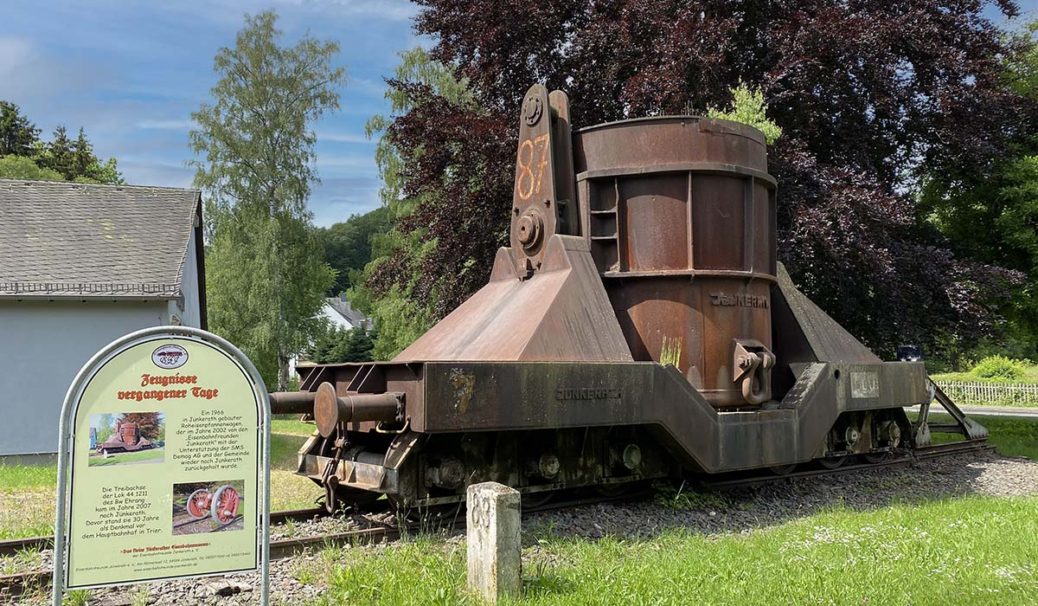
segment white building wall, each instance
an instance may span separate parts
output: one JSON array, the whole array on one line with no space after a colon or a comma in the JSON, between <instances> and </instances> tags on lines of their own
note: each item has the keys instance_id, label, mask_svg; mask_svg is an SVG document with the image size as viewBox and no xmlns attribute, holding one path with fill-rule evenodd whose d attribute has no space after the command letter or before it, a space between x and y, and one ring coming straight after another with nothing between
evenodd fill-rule
<instances>
[{"instance_id":1,"label":"white building wall","mask_svg":"<svg viewBox=\"0 0 1038 606\"><path fill-rule=\"evenodd\" d=\"M188 245L182 279L182 290L184 297L183 302L184 306L182 314L178 314L181 318L181 324L187 326L201 328L200 296L199 292L197 258L195 233L193 229Z\"/></svg>"},{"instance_id":2,"label":"white building wall","mask_svg":"<svg viewBox=\"0 0 1038 606\"><path fill-rule=\"evenodd\" d=\"M92 302L0 301L0 455L47 453L56 453L60 410L65 394L77 372L97 351L120 336L139 329L169 323L167 302Z\"/></svg>"}]
</instances>

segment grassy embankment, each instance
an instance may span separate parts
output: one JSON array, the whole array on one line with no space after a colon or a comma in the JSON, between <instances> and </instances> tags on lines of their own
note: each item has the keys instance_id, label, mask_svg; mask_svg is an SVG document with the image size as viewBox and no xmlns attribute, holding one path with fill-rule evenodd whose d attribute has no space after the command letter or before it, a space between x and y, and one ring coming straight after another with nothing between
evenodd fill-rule
<instances>
[{"instance_id":1,"label":"grassy embankment","mask_svg":"<svg viewBox=\"0 0 1038 606\"><path fill-rule=\"evenodd\" d=\"M968 497L900 504L870 511L839 508L759 530L710 536L675 529L646 540L626 540L610 537L597 541L556 537L550 529L532 529L538 546L524 551L524 595L519 604L864 604L1038 604L1038 596L1038 498ZM477 604L465 591L465 546L428 537L375 553L329 549L297 570L296 577L306 583L318 582L330 588L316 604ZM985 416L977 419L991 431L991 441L1003 454L1038 459L1038 421Z\"/></svg>"},{"instance_id":2,"label":"grassy embankment","mask_svg":"<svg viewBox=\"0 0 1038 606\"><path fill-rule=\"evenodd\" d=\"M1033 604L1038 591L1038 515L1038 498L965 498L899 505L864 512L840 508L751 532L706 536L682 530L668 530L651 539L629 540L608 537L600 541L560 538L542 531L536 548L524 550L524 598L517 603L529 605L561 604ZM356 550L327 550L295 573L302 582L327 582L328 590L316 604L477 604L465 591L465 545L424 539L360 556Z\"/></svg>"},{"instance_id":3,"label":"grassy embankment","mask_svg":"<svg viewBox=\"0 0 1038 606\"><path fill-rule=\"evenodd\" d=\"M995 446L999 453L1006 456L1020 456L1038 460L1038 419L1020 419L1008 417L980 416L970 416L989 430L988 442ZM933 433L933 443L945 443L963 440L961 435L954 434ZM952 423L952 417L942 414L935 414L930 417L930 423Z\"/></svg>"},{"instance_id":4,"label":"grassy embankment","mask_svg":"<svg viewBox=\"0 0 1038 606\"><path fill-rule=\"evenodd\" d=\"M0 463L0 540L50 534L53 528L56 476L56 466L6 466ZM312 481L295 475L297 450L313 430L313 426L293 420L275 419L272 423L271 450L271 511L311 507L322 492ZM137 455L154 456L162 449L114 456L107 460L116 461L118 457ZM120 458L118 462L125 462L127 458Z\"/></svg>"},{"instance_id":5,"label":"grassy embankment","mask_svg":"<svg viewBox=\"0 0 1038 606\"><path fill-rule=\"evenodd\" d=\"M56 466L8 466L0 465L0 540L50 534L53 529L55 490L57 475Z\"/></svg>"},{"instance_id":6,"label":"grassy embankment","mask_svg":"<svg viewBox=\"0 0 1038 606\"><path fill-rule=\"evenodd\" d=\"M309 479L295 475L298 451L303 442L314 432L314 425L291 419L274 418L272 422L271 435L271 511L308 508L314 506L315 500L324 491Z\"/></svg>"},{"instance_id":7,"label":"grassy embankment","mask_svg":"<svg viewBox=\"0 0 1038 606\"><path fill-rule=\"evenodd\" d=\"M110 454L106 457L102 455L92 453L88 459L88 466L92 467L101 466L109 466L130 463L136 463L149 462L160 463L164 461L165 448L156 448L132 452L127 452Z\"/></svg>"}]
</instances>

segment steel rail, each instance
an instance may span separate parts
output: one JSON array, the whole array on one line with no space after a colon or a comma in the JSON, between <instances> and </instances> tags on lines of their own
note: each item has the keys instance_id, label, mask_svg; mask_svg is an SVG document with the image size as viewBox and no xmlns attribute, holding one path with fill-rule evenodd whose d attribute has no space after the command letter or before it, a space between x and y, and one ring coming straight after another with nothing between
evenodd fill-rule
<instances>
[{"instance_id":1,"label":"steel rail","mask_svg":"<svg viewBox=\"0 0 1038 606\"><path fill-rule=\"evenodd\" d=\"M760 475L717 480L697 480L693 483L698 487L710 490L752 486L781 482L786 480L833 476L865 470L908 465L917 461L970 452L995 450L993 446L984 441L964 441L915 448L904 456L896 456L883 461L849 464L830 469L825 468L801 470L785 474Z\"/></svg>"}]
</instances>

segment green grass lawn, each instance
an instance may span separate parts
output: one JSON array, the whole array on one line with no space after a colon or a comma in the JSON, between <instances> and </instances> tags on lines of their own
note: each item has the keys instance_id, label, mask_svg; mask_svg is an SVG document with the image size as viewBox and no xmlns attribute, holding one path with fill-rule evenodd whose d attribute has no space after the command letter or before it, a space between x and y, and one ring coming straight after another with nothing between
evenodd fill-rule
<instances>
[{"instance_id":1,"label":"green grass lawn","mask_svg":"<svg viewBox=\"0 0 1038 606\"><path fill-rule=\"evenodd\" d=\"M295 474L298 457L298 450L313 430L313 425L300 423L296 421L283 421L276 431L272 427L271 444L271 503L272 511L309 508L314 506L316 499L323 494L323 490L311 480ZM299 425L311 428L304 433Z\"/></svg>"},{"instance_id":2,"label":"green grass lawn","mask_svg":"<svg viewBox=\"0 0 1038 606\"><path fill-rule=\"evenodd\" d=\"M48 534L53 530L55 488L57 475L55 466L9 466L0 464L0 540Z\"/></svg>"},{"instance_id":3,"label":"green grass lawn","mask_svg":"<svg viewBox=\"0 0 1038 606\"><path fill-rule=\"evenodd\" d=\"M315 424L299 421L297 415L277 415L271 421L271 433L304 436L310 436L316 429Z\"/></svg>"},{"instance_id":4,"label":"green grass lawn","mask_svg":"<svg viewBox=\"0 0 1038 606\"><path fill-rule=\"evenodd\" d=\"M599 541L541 536L537 548L524 550L525 595L518 603L529 605L636 604L1002 604L1035 604L1038 592L1038 498L1005 499L968 497L859 512L840 509L801 518L781 525L747 533L706 536L676 529L647 540L604 539ZM295 576L304 582L325 581L330 588L316 604L477 604L465 591L465 545L425 539L376 552L329 551L298 569Z\"/></svg>"},{"instance_id":5,"label":"green grass lawn","mask_svg":"<svg viewBox=\"0 0 1038 606\"><path fill-rule=\"evenodd\" d=\"M1006 417L986 416L970 416L990 431L988 441L995 446L998 452L1006 456L1024 456L1038 461L1038 419L1019 419ZM944 443L962 440L962 435L956 434L932 433L933 443ZM944 414L932 414L930 418L932 423L951 423L953 418Z\"/></svg>"},{"instance_id":6,"label":"green grass lawn","mask_svg":"<svg viewBox=\"0 0 1038 606\"><path fill-rule=\"evenodd\" d=\"M88 460L88 467L117 465L127 463L144 462L163 462L165 453L164 448L155 448L133 452L112 453L107 457L92 453Z\"/></svg>"}]
</instances>

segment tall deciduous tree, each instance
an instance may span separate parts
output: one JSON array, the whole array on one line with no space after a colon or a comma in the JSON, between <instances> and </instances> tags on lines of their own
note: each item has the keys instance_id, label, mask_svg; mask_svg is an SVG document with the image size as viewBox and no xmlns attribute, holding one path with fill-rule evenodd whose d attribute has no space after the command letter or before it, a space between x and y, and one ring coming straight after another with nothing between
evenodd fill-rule
<instances>
[{"instance_id":1,"label":"tall deciduous tree","mask_svg":"<svg viewBox=\"0 0 1038 606\"><path fill-rule=\"evenodd\" d=\"M1001 58L1020 51L982 12L990 5L1014 15L1014 2L992 2L781 0L614 0L606 3L569 0L538 4L490 1L422 0L417 29L438 39L431 55L459 81L467 80L473 103L461 106L419 79L390 82L408 101L384 131L405 162L396 172L403 197L420 201L397 225L401 234L421 243L385 259L367 283L382 294L406 289L435 318L455 306L484 281L508 219L511 166L516 146L515 117L527 86L538 81L570 93L574 125L724 106L739 81L761 91L771 117L784 133L771 152L771 172L780 180L780 256L804 290L853 332L887 356L901 339L929 344L974 340L995 326L997 306L1019 275L953 255L944 239L920 219L914 195L922 175L985 173L1012 142L1034 131L1037 107L1002 80ZM420 266L436 278L415 274Z\"/></svg>"},{"instance_id":2,"label":"tall deciduous tree","mask_svg":"<svg viewBox=\"0 0 1038 606\"><path fill-rule=\"evenodd\" d=\"M0 158L0 178L26 180L63 181L65 176L54 170L40 167L31 157L8 155Z\"/></svg>"},{"instance_id":3,"label":"tall deciduous tree","mask_svg":"<svg viewBox=\"0 0 1038 606\"><path fill-rule=\"evenodd\" d=\"M287 389L289 359L307 345L320 325L316 317L335 274L324 262L307 207L312 182L316 182L313 122L326 111L337 109L345 70L332 65L339 45L305 36L294 46L281 46L274 11L246 17L246 25L238 34L234 48L222 48L215 57L215 69L220 78L212 90L213 103L206 103L192 115L199 128L190 133L192 149L204 158L196 162L195 183L206 192L208 221L207 288L209 318L214 330L242 347L256 363L268 382Z\"/></svg>"}]
</instances>

